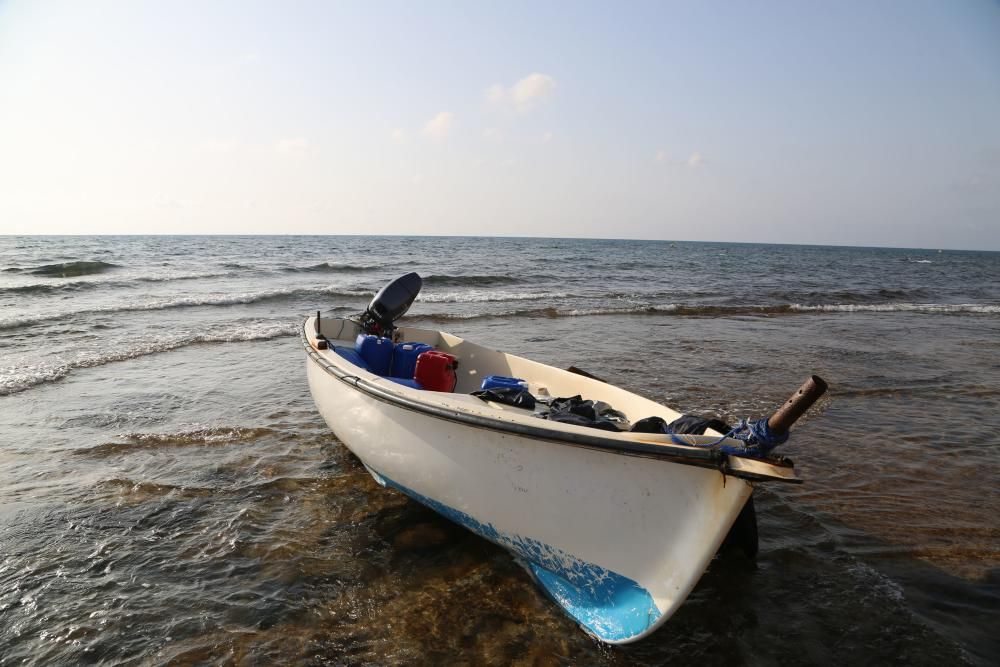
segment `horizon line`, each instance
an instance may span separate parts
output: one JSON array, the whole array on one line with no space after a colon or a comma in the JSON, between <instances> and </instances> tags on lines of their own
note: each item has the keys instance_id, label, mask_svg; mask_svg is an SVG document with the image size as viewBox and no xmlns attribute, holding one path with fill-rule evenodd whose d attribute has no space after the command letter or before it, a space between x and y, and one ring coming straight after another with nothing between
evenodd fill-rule
<instances>
[{"instance_id":1,"label":"horizon line","mask_svg":"<svg viewBox=\"0 0 1000 667\"><path fill-rule=\"evenodd\" d=\"M123 238L168 237L194 238L205 237L251 238L270 237L300 237L401 238L509 239L539 240L616 241L656 243L687 243L733 245L749 245L893 250L909 250L933 252L958 252L999 253L1000 249L965 248L835 244L749 241L724 241L673 239L622 238L610 237L564 236L475 235L423 234L337 234L269 233L247 234L213 233L176 233L115 234L101 233L72 233L68 234L0 234L0 238L86 237Z\"/></svg>"}]
</instances>

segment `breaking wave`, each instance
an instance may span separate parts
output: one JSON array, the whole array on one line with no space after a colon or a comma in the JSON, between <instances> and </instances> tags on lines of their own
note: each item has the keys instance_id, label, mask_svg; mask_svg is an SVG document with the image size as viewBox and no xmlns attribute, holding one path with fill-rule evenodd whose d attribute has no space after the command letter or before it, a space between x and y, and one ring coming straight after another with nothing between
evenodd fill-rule
<instances>
[{"instance_id":1,"label":"breaking wave","mask_svg":"<svg viewBox=\"0 0 1000 667\"><path fill-rule=\"evenodd\" d=\"M561 308L554 307L521 309L491 312L459 313L436 313L414 314L413 317L436 321L523 317L548 318L612 315L640 316L645 315L670 315L696 317L759 316L786 315L817 313L913 313L936 314L974 314L993 315L1000 314L1000 305L954 304L835 304L814 306L795 304L776 305L724 306L689 305L681 304L664 304L660 305L639 305L627 307Z\"/></svg>"},{"instance_id":2,"label":"breaking wave","mask_svg":"<svg viewBox=\"0 0 1000 667\"><path fill-rule=\"evenodd\" d=\"M23 328L46 322L80 315L121 312L151 311L178 308L206 306L223 306L247 304L304 297L313 297L370 298L372 292L365 290L346 290L335 288L323 288L297 289L282 289L235 294L182 297L148 301L144 303L136 303L120 304L35 317L24 317L0 320L0 330Z\"/></svg>"},{"instance_id":3,"label":"breaking wave","mask_svg":"<svg viewBox=\"0 0 1000 667\"><path fill-rule=\"evenodd\" d=\"M418 301L429 303L467 303L490 302L523 301L554 299L564 299L572 296L565 293L537 292L501 292L479 291L470 291L468 292L456 292L436 294L423 294L417 297Z\"/></svg>"},{"instance_id":4,"label":"breaking wave","mask_svg":"<svg viewBox=\"0 0 1000 667\"><path fill-rule=\"evenodd\" d=\"M524 278L515 276L493 275L471 275L467 276L457 275L430 275L423 278L423 284L427 286L450 286L457 287L474 286L507 285L520 283L524 281Z\"/></svg>"},{"instance_id":5,"label":"breaking wave","mask_svg":"<svg viewBox=\"0 0 1000 667\"><path fill-rule=\"evenodd\" d=\"M182 274L171 276L147 276L137 277L132 280L96 281L84 280L53 284L54 283L37 283L7 287L0 287L0 295L7 294L57 294L96 289L114 289L135 287L137 282L142 283L152 282L153 283L207 279L232 276L232 273L198 273L194 274Z\"/></svg>"},{"instance_id":6,"label":"breaking wave","mask_svg":"<svg viewBox=\"0 0 1000 667\"><path fill-rule=\"evenodd\" d=\"M141 282L168 282L206 279L224 277L233 277L236 273L230 272L199 273L162 276L146 276L134 279ZM105 283L93 283L97 285L101 285Z\"/></svg>"},{"instance_id":7,"label":"breaking wave","mask_svg":"<svg viewBox=\"0 0 1000 667\"><path fill-rule=\"evenodd\" d=\"M300 327L299 323L289 324L282 323L255 327L243 327L227 331L221 331L175 337L113 351L95 351L83 354L70 360L58 360L54 363L15 367L0 368L0 396L16 393L43 384L61 380L76 369L97 367L107 364L174 350L192 345L204 343L223 343L257 341L296 335Z\"/></svg>"},{"instance_id":8,"label":"breaking wave","mask_svg":"<svg viewBox=\"0 0 1000 667\"><path fill-rule=\"evenodd\" d=\"M880 313L905 312L936 314L1000 314L1000 305L978 304L931 304L898 303L894 304L846 304L824 305L792 305L792 309L797 312L876 312Z\"/></svg>"},{"instance_id":9,"label":"breaking wave","mask_svg":"<svg viewBox=\"0 0 1000 667\"><path fill-rule=\"evenodd\" d=\"M288 272L293 272L295 273L302 272L337 273L342 272L364 272L377 270L382 267L375 265L355 265L330 262L325 262L305 267L287 267L281 270Z\"/></svg>"},{"instance_id":10,"label":"breaking wave","mask_svg":"<svg viewBox=\"0 0 1000 667\"><path fill-rule=\"evenodd\" d=\"M833 304L852 304L859 303L866 304L911 303L922 301L934 297L924 288L906 289L883 288L875 290L844 290L822 291L787 290L777 290L769 292L764 295L767 300L781 303L814 305Z\"/></svg>"},{"instance_id":11,"label":"breaking wave","mask_svg":"<svg viewBox=\"0 0 1000 667\"><path fill-rule=\"evenodd\" d=\"M575 317L593 315L634 315L664 313L673 312L676 306L669 305L665 306L651 306L620 308L563 309L553 307L521 309L490 312L458 313L440 313L412 314L413 319L425 319L435 321L443 321L506 318L546 318Z\"/></svg>"}]
</instances>

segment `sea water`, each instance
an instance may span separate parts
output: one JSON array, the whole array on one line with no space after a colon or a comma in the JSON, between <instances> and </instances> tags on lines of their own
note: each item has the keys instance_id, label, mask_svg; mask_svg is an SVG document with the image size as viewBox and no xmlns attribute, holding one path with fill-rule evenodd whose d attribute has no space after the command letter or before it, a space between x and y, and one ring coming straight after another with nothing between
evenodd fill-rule
<instances>
[{"instance_id":1,"label":"sea water","mask_svg":"<svg viewBox=\"0 0 1000 667\"><path fill-rule=\"evenodd\" d=\"M209 662L376 664L660 664L673 661L712 663L991 664L1000 650L1000 253L744 244L550 239L345 237L0 237L0 663ZM828 380L831 392L798 424L781 452L794 459L804 485L763 485L755 492L762 545L756 561L716 559L685 605L656 635L636 645L609 649L587 637L540 592L509 554L373 481L319 418L306 386L299 330L307 314L356 315L386 281L411 270L424 276L424 289L405 320L561 367L575 365L677 410L734 420L767 415L812 372Z\"/></svg>"}]
</instances>

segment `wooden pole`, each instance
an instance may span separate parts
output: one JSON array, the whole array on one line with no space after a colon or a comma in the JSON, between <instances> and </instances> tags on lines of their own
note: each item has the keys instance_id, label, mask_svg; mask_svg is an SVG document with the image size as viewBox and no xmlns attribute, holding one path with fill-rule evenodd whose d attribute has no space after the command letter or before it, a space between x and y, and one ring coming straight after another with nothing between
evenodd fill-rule
<instances>
[{"instance_id":1,"label":"wooden pole","mask_svg":"<svg viewBox=\"0 0 1000 667\"><path fill-rule=\"evenodd\" d=\"M792 424L800 418L826 391L828 387L827 383L818 376L813 375L768 419L768 426L773 435L781 435L788 431Z\"/></svg>"}]
</instances>

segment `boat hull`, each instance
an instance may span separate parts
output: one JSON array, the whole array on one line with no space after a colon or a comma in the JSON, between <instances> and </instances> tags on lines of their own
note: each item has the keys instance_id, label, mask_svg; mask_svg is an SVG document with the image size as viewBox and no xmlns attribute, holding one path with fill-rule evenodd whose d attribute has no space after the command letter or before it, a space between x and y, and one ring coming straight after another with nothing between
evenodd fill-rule
<instances>
[{"instance_id":1,"label":"boat hull","mask_svg":"<svg viewBox=\"0 0 1000 667\"><path fill-rule=\"evenodd\" d=\"M333 432L361 460L379 483L399 490L450 519L505 548L520 558L545 591L590 634L607 643L628 643L650 635L674 613L694 587L752 492L751 484L714 469L588 447L573 446L565 442L461 424L359 390L349 378L337 377L311 356L307 360L307 377L316 405Z\"/></svg>"}]
</instances>

